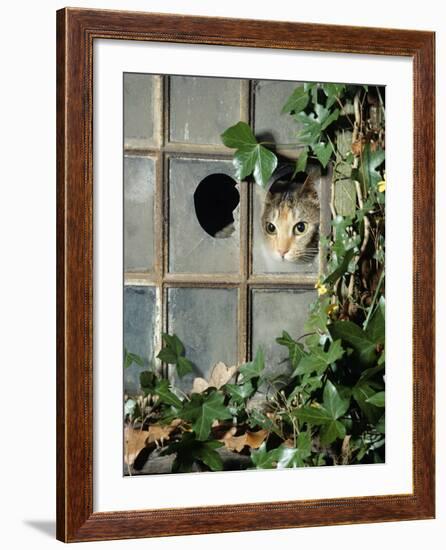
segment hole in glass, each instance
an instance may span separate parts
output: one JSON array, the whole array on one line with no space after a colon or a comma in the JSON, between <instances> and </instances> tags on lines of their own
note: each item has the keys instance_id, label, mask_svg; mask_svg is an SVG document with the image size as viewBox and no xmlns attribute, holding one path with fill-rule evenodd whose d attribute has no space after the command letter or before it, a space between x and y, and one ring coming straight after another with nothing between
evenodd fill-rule
<instances>
[{"instance_id":1,"label":"hole in glass","mask_svg":"<svg viewBox=\"0 0 446 550\"><path fill-rule=\"evenodd\" d=\"M201 227L211 236L217 238L227 238L231 236L235 230L233 213L240 201L240 196L236 186L236 181L226 174L216 173L207 176L200 182L195 191L194 196L195 212Z\"/></svg>"}]
</instances>

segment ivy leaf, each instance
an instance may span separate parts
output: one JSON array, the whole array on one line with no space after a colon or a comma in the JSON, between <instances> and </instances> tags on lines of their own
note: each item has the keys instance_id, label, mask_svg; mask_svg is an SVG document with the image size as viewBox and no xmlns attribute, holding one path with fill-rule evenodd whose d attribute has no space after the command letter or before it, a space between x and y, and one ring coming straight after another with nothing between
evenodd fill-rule
<instances>
[{"instance_id":1,"label":"ivy leaf","mask_svg":"<svg viewBox=\"0 0 446 550\"><path fill-rule=\"evenodd\" d=\"M176 365L177 372L180 377L181 378L187 374L193 371L193 365L186 357L180 356L179 355Z\"/></svg>"},{"instance_id":2,"label":"ivy leaf","mask_svg":"<svg viewBox=\"0 0 446 550\"><path fill-rule=\"evenodd\" d=\"M277 166L278 162L276 155L261 144L256 144L252 145L246 145L238 149L234 155L233 161L236 171L236 177L241 181L245 179L248 175L253 174L256 183L263 188L266 188L268 182Z\"/></svg>"},{"instance_id":3,"label":"ivy leaf","mask_svg":"<svg viewBox=\"0 0 446 550\"><path fill-rule=\"evenodd\" d=\"M296 113L304 110L308 104L309 100L309 96L308 92L304 88L304 86L299 86L301 87L296 88L287 100L281 111L281 114L290 113Z\"/></svg>"},{"instance_id":4,"label":"ivy leaf","mask_svg":"<svg viewBox=\"0 0 446 550\"><path fill-rule=\"evenodd\" d=\"M144 366L144 359L140 356L136 354L129 352L125 348L124 353L124 368L128 368L134 363L135 363L140 366Z\"/></svg>"},{"instance_id":5,"label":"ivy leaf","mask_svg":"<svg viewBox=\"0 0 446 550\"><path fill-rule=\"evenodd\" d=\"M296 410L294 414L298 419L311 425L321 426L321 444L328 445L337 439L345 437L346 432L346 428L338 419L346 413L349 407L350 402L350 398L341 397L340 393L334 384L329 379L326 383L323 394L323 405L302 407Z\"/></svg>"},{"instance_id":6,"label":"ivy leaf","mask_svg":"<svg viewBox=\"0 0 446 550\"><path fill-rule=\"evenodd\" d=\"M325 83L321 85L322 89L327 97L326 108L330 108L344 92L346 87L344 84Z\"/></svg>"},{"instance_id":7,"label":"ivy leaf","mask_svg":"<svg viewBox=\"0 0 446 550\"><path fill-rule=\"evenodd\" d=\"M377 360L376 346L376 342L364 331L357 325L351 321L335 321L330 325L329 329L332 336L334 338L340 339L349 344L354 350L361 363L366 366L370 366Z\"/></svg>"},{"instance_id":8,"label":"ivy leaf","mask_svg":"<svg viewBox=\"0 0 446 550\"><path fill-rule=\"evenodd\" d=\"M254 378L258 378L262 373L265 366L263 349L259 347L256 354L254 361L247 363L240 367L239 371L243 378L243 382L246 382Z\"/></svg>"},{"instance_id":9,"label":"ivy leaf","mask_svg":"<svg viewBox=\"0 0 446 550\"><path fill-rule=\"evenodd\" d=\"M193 364L184 356L185 352L185 348L182 342L175 334L171 335L164 333L162 335L164 346L160 351L157 356L164 363L176 365L176 369L179 377L181 378L185 375L193 371Z\"/></svg>"},{"instance_id":10,"label":"ivy leaf","mask_svg":"<svg viewBox=\"0 0 446 550\"><path fill-rule=\"evenodd\" d=\"M160 401L169 405L175 406L176 408L181 408L183 404L181 400L170 390L168 380L163 379L158 381L153 389L153 393L159 396Z\"/></svg>"},{"instance_id":11,"label":"ivy leaf","mask_svg":"<svg viewBox=\"0 0 446 550\"><path fill-rule=\"evenodd\" d=\"M289 352L289 357L292 368L296 368L299 362L305 355L304 346L292 339L288 332L282 331L282 336L276 339L276 342L279 344L287 347Z\"/></svg>"},{"instance_id":12,"label":"ivy leaf","mask_svg":"<svg viewBox=\"0 0 446 550\"><path fill-rule=\"evenodd\" d=\"M299 138L302 143L308 145L313 145L320 141L322 132L338 119L340 112L338 108L331 111L319 104L315 104L315 113L306 114L305 112L298 113L295 117L298 122L302 124L302 129L299 134Z\"/></svg>"},{"instance_id":13,"label":"ivy leaf","mask_svg":"<svg viewBox=\"0 0 446 550\"><path fill-rule=\"evenodd\" d=\"M366 399L366 403L368 403L381 408L385 407L385 393L386 392L382 391L376 393L370 397Z\"/></svg>"},{"instance_id":14,"label":"ivy leaf","mask_svg":"<svg viewBox=\"0 0 446 550\"><path fill-rule=\"evenodd\" d=\"M162 362L169 364L176 364L178 357L176 353L172 349L168 348L165 348L161 349L157 356Z\"/></svg>"},{"instance_id":15,"label":"ivy leaf","mask_svg":"<svg viewBox=\"0 0 446 550\"><path fill-rule=\"evenodd\" d=\"M335 362L345 354L339 339L330 343L329 351L325 352L321 346L313 346L309 351L299 362L297 367L293 375L311 374L311 373L315 372L319 375L323 374L329 365Z\"/></svg>"},{"instance_id":16,"label":"ivy leaf","mask_svg":"<svg viewBox=\"0 0 446 550\"><path fill-rule=\"evenodd\" d=\"M385 344L385 301L384 297L381 297L377 308L373 314L365 330L370 339L380 344Z\"/></svg>"},{"instance_id":17,"label":"ivy leaf","mask_svg":"<svg viewBox=\"0 0 446 550\"><path fill-rule=\"evenodd\" d=\"M349 408L350 400L349 398L342 398L334 384L328 379L324 387L323 398L323 404L325 408L331 415L334 420L336 420L345 414Z\"/></svg>"},{"instance_id":18,"label":"ivy leaf","mask_svg":"<svg viewBox=\"0 0 446 550\"><path fill-rule=\"evenodd\" d=\"M294 171L291 180L295 177L297 173L301 172L305 172L306 170L308 159L308 151L309 153L308 147L304 147L301 151L296 162L295 170Z\"/></svg>"},{"instance_id":19,"label":"ivy leaf","mask_svg":"<svg viewBox=\"0 0 446 550\"><path fill-rule=\"evenodd\" d=\"M346 434L346 428L339 420L334 420L329 423L323 426L322 426L320 434L321 436L321 443L324 445L328 445L337 439L343 439Z\"/></svg>"},{"instance_id":20,"label":"ivy leaf","mask_svg":"<svg viewBox=\"0 0 446 550\"><path fill-rule=\"evenodd\" d=\"M213 440L209 441L199 441L195 438L195 434L191 432L184 432L181 440L170 444L161 454L163 455L176 454L172 467L172 473L191 472L193 465L196 461L200 461L207 465L212 471L219 471L223 469L223 463L221 458L216 449L220 448L223 444L218 441Z\"/></svg>"},{"instance_id":21,"label":"ivy leaf","mask_svg":"<svg viewBox=\"0 0 446 550\"><path fill-rule=\"evenodd\" d=\"M353 172L353 176L365 186L365 190L376 187L377 183L382 180L382 176L378 170L379 166L385 161L385 152L381 149L374 151L371 150L369 142L365 146L361 156L361 163L358 169Z\"/></svg>"},{"instance_id":22,"label":"ivy leaf","mask_svg":"<svg viewBox=\"0 0 446 550\"><path fill-rule=\"evenodd\" d=\"M231 148L238 149L247 145L257 145L257 141L254 134L251 129L249 125L244 122L238 122L237 124L227 129L221 136L222 142L226 147Z\"/></svg>"},{"instance_id":23,"label":"ivy leaf","mask_svg":"<svg viewBox=\"0 0 446 550\"><path fill-rule=\"evenodd\" d=\"M226 384L224 388L228 395L232 398L234 402L238 403L242 403L246 399L250 397L254 391L254 387L250 381L243 384Z\"/></svg>"},{"instance_id":24,"label":"ivy leaf","mask_svg":"<svg viewBox=\"0 0 446 550\"><path fill-rule=\"evenodd\" d=\"M325 169L329 161L333 151L331 145L328 143L321 142L312 146L312 149L319 161L323 167Z\"/></svg>"},{"instance_id":25,"label":"ivy leaf","mask_svg":"<svg viewBox=\"0 0 446 550\"><path fill-rule=\"evenodd\" d=\"M376 424L380 418L382 414L382 410L371 403L368 402L368 399L372 397L376 393L373 389L368 383L362 382L358 382L354 387L352 393L353 397L357 403L367 419L371 424Z\"/></svg>"},{"instance_id":26,"label":"ivy leaf","mask_svg":"<svg viewBox=\"0 0 446 550\"><path fill-rule=\"evenodd\" d=\"M276 155L258 142L249 125L244 122L239 122L228 129L220 136L225 146L236 149L233 160L236 171L236 177L241 181L252 173L257 184L265 188L272 174L276 168L278 161Z\"/></svg>"},{"instance_id":27,"label":"ivy leaf","mask_svg":"<svg viewBox=\"0 0 446 550\"><path fill-rule=\"evenodd\" d=\"M280 459L281 453L281 449L277 448L269 451L266 450L266 445L264 442L259 449L251 452L251 459L255 467L259 469L269 469L276 468Z\"/></svg>"},{"instance_id":28,"label":"ivy leaf","mask_svg":"<svg viewBox=\"0 0 446 550\"><path fill-rule=\"evenodd\" d=\"M325 424L331 422L332 418L331 414L322 406L318 405L319 406L304 406L300 408L295 410L293 413L298 419L309 424L317 426Z\"/></svg>"},{"instance_id":29,"label":"ivy leaf","mask_svg":"<svg viewBox=\"0 0 446 550\"><path fill-rule=\"evenodd\" d=\"M156 377L154 373L150 371L144 371L140 373L140 383L141 387L146 394L151 393L151 392L154 388L156 383Z\"/></svg>"},{"instance_id":30,"label":"ivy leaf","mask_svg":"<svg viewBox=\"0 0 446 550\"><path fill-rule=\"evenodd\" d=\"M354 249L349 249L345 254L338 268L334 271L328 276L327 276L323 282L323 284L330 285L337 281L341 277L348 272L348 267L354 255Z\"/></svg>"},{"instance_id":31,"label":"ivy leaf","mask_svg":"<svg viewBox=\"0 0 446 550\"><path fill-rule=\"evenodd\" d=\"M181 341L175 334L171 335L164 333L163 332L162 337L168 348L172 350L177 356L184 354L185 350L183 343Z\"/></svg>"},{"instance_id":32,"label":"ivy leaf","mask_svg":"<svg viewBox=\"0 0 446 550\"><path fill-rule=\"evenodd\" d=\"M192 422L192 428L195 433L198 440L203 441L207 439L210 433L212 424L215 420L224 420L232 417L228 409L224 404L224 395L218 392L214 392L208 395L198 394L192 394L190 401L186 403L181 412L180 411L181 418Z\"/></svg>"}]
</instances>

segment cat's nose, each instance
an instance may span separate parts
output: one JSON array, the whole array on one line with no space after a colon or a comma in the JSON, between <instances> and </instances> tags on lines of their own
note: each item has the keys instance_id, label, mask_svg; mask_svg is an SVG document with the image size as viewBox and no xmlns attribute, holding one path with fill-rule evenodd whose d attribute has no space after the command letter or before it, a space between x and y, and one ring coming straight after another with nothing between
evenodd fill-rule
<instances>
[{"instance_id":1,"label":"cat's nose","mask_svg":"<svg viewBox=\"0 0 446 550\"><path fill-rule=\"evenodd\" d=\"M278 250L279 254L282 257L280 258L284 258L287 253L288 253L289 249L288 248L286 249L280 249Z\"/></svg>"}]
</instances>

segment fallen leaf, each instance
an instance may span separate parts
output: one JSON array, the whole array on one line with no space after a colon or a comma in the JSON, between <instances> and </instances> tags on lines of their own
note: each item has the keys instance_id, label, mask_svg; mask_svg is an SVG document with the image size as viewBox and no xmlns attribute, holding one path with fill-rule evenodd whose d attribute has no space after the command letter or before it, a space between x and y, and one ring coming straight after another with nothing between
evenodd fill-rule
<instances>
[{"instance_id":1,"label":"fallen leaf","mask_svg":"<svg viewBox=\"0 0 446 550\"><path fill-rule=\"evenodd\" d=\"M125 448L125 460L126 464L130 466L133 464L136 457L143 448L145 447L148 436L148 432L139 429L135 429L127 426L124 430Z\"/></svg>"},{"instance_id":2,"label":"fallen leaf","mask_svg":"<svg viewBox=\"0 0 446 550\"><path fill-rule=\"evenodd\" d=\"M182 420L180 419L175 419L168 425L154 424L150 426L148 432L147 443L156 443L161 442L161 446L165 440L169 439L171 433L181 424Z\"/></svg>"},{"instance_id":3,"label":"fallen leaf","mask_svg":"<svg viewBox=\"0 0 446 550\"><path fill-rule=\"evenodd\" d=\"M228 431L220 441L222 441L227 449L232 451L241 452L244 447L247 446L253 449L258 449L262 444L266 438L269 433L265 430L260 430L256 432L247 432L239 436L235 436L237 429L235 426Z\"/></svg>"},{"instance_id":4,"label":"fallen leaf","mask_svg":"<svg viewBox=\"0 0 446 550\"><path fill-rule=\"evenodd\" d=\"M195 378L192 389L192 393L202 393L210 387L214 387L217 389L219 389L227 383L233 377L237 370L237 366L228 367L222 362L218 362L213 368L210 375L209 381L207 381L203 378L199 377Z\"/></svg>"},{"instance_id":5,"label":"fallen leaf","mask_svg":"<svg viewBox=\"0 0 446 550\"><path fill-rule=\"evenodd\" d=\"M247 445L251 448L255 449L259 448L266 438L268 434L269 433L265 430L260 430L256 432L246 432L246 445Z\"/></svg>"}]
</instances>

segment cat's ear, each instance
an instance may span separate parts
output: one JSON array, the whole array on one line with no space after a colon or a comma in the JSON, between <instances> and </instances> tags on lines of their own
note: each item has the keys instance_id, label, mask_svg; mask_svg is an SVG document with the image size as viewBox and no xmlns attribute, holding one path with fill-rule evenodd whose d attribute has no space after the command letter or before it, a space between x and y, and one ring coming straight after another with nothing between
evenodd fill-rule
<instances>
[{"instance_id":1,"label":"cat's ear","mask_svg":"<svg viewBox=\"0 0 446 550\"><path fill-rule=\"evenodd\" d=\"M315 201L315 202L319 202L319 196L317 187L316 187L314 178L308 175L305 181L302 185L300 192L300 197Z\"/></svg>"}]
</instances>

